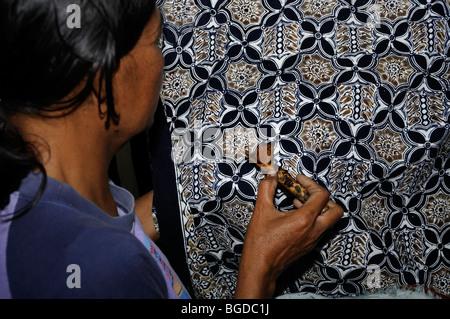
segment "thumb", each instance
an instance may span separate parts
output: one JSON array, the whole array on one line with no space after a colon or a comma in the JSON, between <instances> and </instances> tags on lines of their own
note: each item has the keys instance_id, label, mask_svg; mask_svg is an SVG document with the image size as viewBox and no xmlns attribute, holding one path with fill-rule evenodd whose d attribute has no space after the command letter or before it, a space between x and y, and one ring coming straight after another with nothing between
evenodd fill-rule
<instances>
[{"instance_id":1,"label":"thumb","mask_svg":"<svg viewBox=\"0 0 450 319\"><path fill-rule=\"evenodd\" d=\"M265 204L263 205L268 205L268 204L273 206L273 201L275 194L278 182L277 177L276 175L267 175L265 179L260 182L258 191L257 200L259 202Z\"/></svg>"}]
</instances>

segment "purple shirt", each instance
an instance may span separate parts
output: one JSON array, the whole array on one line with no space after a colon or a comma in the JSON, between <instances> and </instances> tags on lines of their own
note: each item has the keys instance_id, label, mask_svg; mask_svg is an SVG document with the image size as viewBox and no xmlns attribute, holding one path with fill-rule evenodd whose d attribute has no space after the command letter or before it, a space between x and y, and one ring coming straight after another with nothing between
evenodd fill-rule
<instances>
[{"instance_id":1,"label":"purple shirt","mask_svg":"<svg viewBox=\"0 0 450 319\"><path fill-rule=\"evenodd\" d=\"M127 191L111 183L110 187L118 208L119 216L114 218L106 214L95 205L76 192L72 187L53 179L49 178L44 194L35 207L24 215L10 221L6 220L31 200L39 187L42 176L38 174L31 174L23 180L20 190L10 195L10 203L0 214L0 298L188 298L190 297L164 255L156 245L145 233L135 213L133 196Z\"/></svg>"}]
</instances>

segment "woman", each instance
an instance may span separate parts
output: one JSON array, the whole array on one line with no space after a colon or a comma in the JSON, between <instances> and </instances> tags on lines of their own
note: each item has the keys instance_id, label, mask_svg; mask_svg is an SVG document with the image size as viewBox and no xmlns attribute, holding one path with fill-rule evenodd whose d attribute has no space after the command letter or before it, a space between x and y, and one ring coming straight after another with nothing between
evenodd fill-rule
<instances>
[{"instance_id":1,"label":"woman","mask_svg":"<svg viewBox=\"0 0 450 319\"><path fill-rule=\"evenodd\" d=\"M132 137L150 126L159 97L164 61L158 46L161 33L161 17L153 1L143 0L82 0L78 1L42 0L0 0L0 217L0 298L184 298L189 296L162 253L150 238L155 232L150 216L151 194L135 201L128 192L110 183L107 172L109 164L115 153ZM255 211L247 232L240 267L236 298L268 298L273 294L277 277L293 261L313 248L320 236L342 216L342 209L328 199L328 192L305 177L298 177L312 195L305 204L295 203L298 209L283 214L276 210L272 202L278 181L269 175L260 185ZM67 22L69 4L78 4L80 9L80 28L71 28ZM325 214L318 216L327 203L330 208Z\"/></svg>"}]
</instances>

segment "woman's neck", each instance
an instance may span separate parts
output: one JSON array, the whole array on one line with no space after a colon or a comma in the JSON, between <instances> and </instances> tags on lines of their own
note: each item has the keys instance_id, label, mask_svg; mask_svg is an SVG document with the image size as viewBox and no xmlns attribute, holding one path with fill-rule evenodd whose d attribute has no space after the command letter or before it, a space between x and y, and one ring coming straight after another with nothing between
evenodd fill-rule
<instances>
[{"instance_id":1,"label":"woman's neck","mask_svg":"<svg viewBox=\"0 0 450 319\"><path fill-rule=\"evenodd\" d=\"M91 114L84 114L81 109L63 118L47 118L25 115L17 115L14 122L26 140L34 145L39 152L39 158L46 170L48 176L71 186L81 195L96 205L106 213L112 216L117 216L117 207L109 187L108 166L116 149L110 149L110 133L105 130L103 119L99 125L99 117Z\"/></svg>"},{"instance_id":2,"label":"woman's neck","mask_svg":"<svg viewBox=\"0 0 450 319\"><path fill-rule=\"evenodd\" d=\"M117 216L117 207L109 187L108 167L110 160L95 150L90 150L85 148L81 145L67 143L68 147L61 147L56 152L52 151L50 160L44 164L48 176L67 184L74 188L78 193L95 204L106 213L112 216ZM70 160L66 159L70 153Z\"/></svg>"}]
</instances>

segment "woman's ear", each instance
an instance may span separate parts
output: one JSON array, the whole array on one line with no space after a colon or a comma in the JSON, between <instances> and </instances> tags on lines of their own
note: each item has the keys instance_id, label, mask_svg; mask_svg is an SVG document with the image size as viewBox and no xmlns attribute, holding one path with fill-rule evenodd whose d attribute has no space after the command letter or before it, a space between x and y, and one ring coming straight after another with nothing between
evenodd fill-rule
<instances>
[{"instance_id":1,"label":"woman's ear","mask_svg":"<svg viewBox=\"0 0 450 319\"><path fill-rule=\"evenodd\" d=\"M116 111L114 103L110 106L108 104L108 91L112 92L109 94L114 95L114 91L112 87L107 89L107 78L101 70L97 70L96 74L92 81L92 91L90 95L89 99L92 99L92 104L97 105L98 109L98 115L100 119L105 121L105 127L109 128L111 120L114 125L119 125L120 115ZM111 96L113 102L114 100L115 96ZM111 86L113 85L111 82Z\"/></svg>"}]
</instances>

